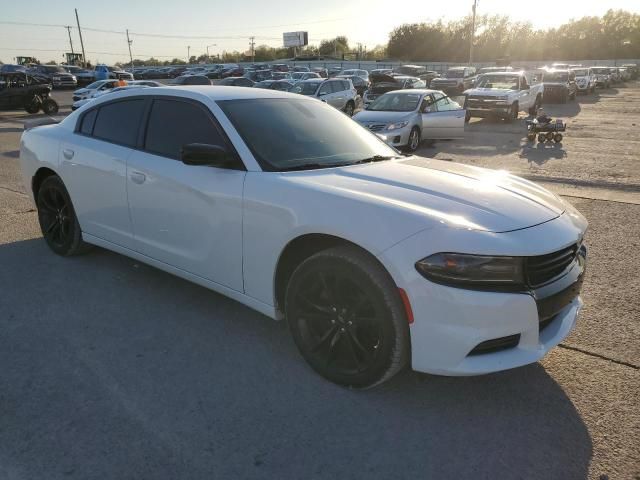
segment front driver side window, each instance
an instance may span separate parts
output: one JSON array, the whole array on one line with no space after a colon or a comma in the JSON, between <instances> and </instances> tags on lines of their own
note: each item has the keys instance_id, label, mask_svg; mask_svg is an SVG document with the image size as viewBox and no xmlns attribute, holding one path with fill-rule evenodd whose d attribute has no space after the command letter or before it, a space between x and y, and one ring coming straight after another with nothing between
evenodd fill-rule
<instances>
[{"instance_id":1,"label":"front driver side window","mask_svg":"<svg viewBox=\"0 0 640 480\"><path fill-rule=\"evenodd\" d=\"M441 112L445 111L458 110L460 109L460 105L454 102L447 97L443 97L435 102L435 106L437 107L437 111Z\"/></svg>"},{"instance_id":2,"label":"front driver side window","mask_svg":"<svg viewBox=\"0 0 640 480\"><path fill-rule=\"evenodd\" d=\"M149 118L145 141L145 150L151 153L177 160L180 160L181 150L184 145L192 143L202 143L206 144L224 146L226 142L209 114L200 106L183 101L175 100L156 99L153 103Z\"/></svg>"}]
</instances>

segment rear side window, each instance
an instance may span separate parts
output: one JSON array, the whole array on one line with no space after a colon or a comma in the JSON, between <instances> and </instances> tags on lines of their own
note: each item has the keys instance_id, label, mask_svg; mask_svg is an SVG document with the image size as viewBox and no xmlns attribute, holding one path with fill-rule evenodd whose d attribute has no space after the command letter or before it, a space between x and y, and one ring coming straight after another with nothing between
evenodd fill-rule
<instances>
[{"instance_id":1,"label":"rear side window","mask_svg":"<svg viewBox=\"0 0 640 480\"><path fill-rule=\"evenodd\" d=\"M225 141L211 118L202 107L182 101L157 99L153 103L148 123L145 141L145 149L152 153L173 159L180 159L180 153L183 145L194 143L201 143L224 146Z\"/></svg>"},{"instance_id":2,"label":"rear side window","mask_svg":"<svg viewBox=\"0 0 640 480\"><path fill-rule=\"evenodd\" d=\"M144 100L143 99L133 100L120 101L102 106L99 108L92 135L96 138L122 145L132 147L136 145L138 130L142 117L144 109Z\"/></svg>"},{"instance_id":3,"label":"rear side window","mask_svg":"<svg viewBox=\"0 0 640 480\"><path fill-rule=\"evenodd\" d=\"M97 115L98 109L93 109L85 114L82 118L80 128L77 130L81 133L85 135L92 135L95 121Z\"/></svg>"}]
</instances>

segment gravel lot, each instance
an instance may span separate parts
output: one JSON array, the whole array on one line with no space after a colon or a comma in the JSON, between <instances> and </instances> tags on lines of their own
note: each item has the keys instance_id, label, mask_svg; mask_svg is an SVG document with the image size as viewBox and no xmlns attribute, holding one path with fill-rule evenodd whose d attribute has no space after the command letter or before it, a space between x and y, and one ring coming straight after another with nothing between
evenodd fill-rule
<instances>
[{"instance_id":1,"label":"gravel lot","mask_svg":"<svg viewBox=\"0 0 640 480\"><path fill-rule=\"evenodd\" d=\"M570 121L564 144L539 148L524 141L524 120L511 124L473 119L463 142L442 142L420 151L422 155L509 170L533 178L565 196L588 217L589 270L584 289L585 306L574 333L539 364L476 378L447 378L405 372L380 389L359 393L333 386L312 373L299 356L286 328L231 300L130 259L100 249L81 257L62 259L49 252L40 236L35 213L19 178L18 150L23 121L31 117L22 112L0 112L0 480L49 479L325 478L329 479L456 478L640 479L640 283L637 276L640 269L640 83L579 98L579 103L546 106L548 113ZM67 112L71 92L54 92Z\"/></svg>"}]
</instances>

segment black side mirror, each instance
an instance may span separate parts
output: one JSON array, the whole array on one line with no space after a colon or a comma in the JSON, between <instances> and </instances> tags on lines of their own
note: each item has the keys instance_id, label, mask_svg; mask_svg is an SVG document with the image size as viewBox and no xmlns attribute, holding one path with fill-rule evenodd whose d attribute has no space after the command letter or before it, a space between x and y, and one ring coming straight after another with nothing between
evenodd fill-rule
<instances>
[{"instance_id":1,"label":"black side mirror","mask_svg":"<svg viewBox=\"0 0 640 480\"><path fill-rule=\"evenodd\" d=\"M198 166L211 166L223 168L228 166L233 163L233 157L226 148L222 146L198 143L183 145L181 152L181 159L184 164Z\"/></svg>"},{"instance_id":2,"label":"black side mirror","mask_svg":"<svg viewBox=\"0 0 640 480\"><path fill-rule=\"evenodd\" d=\"M528 85L523 85L521 88L521 90L530 90L530 86Z\"/></svg>"}]
</instances>

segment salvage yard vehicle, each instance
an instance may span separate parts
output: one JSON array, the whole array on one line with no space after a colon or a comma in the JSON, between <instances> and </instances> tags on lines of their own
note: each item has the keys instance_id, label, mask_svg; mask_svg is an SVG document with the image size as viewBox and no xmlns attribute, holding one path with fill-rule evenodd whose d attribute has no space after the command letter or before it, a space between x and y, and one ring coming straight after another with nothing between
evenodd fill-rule
<instances>
[{"instance_id":1,"label":"salvage yard vehicle","mask_svg":"<svg viewBox=\"0 0 640 480\"><path fill-rule=\"evenodd\" d=\"M525 72L499 72L483 74L478 77L475 88L465 91L467 114L467 121L472 117L496 117L511 121L517 119L519 112L523 111L533 115L542 103L543 97L543 88L541 83L530 83Z\"/></svg>"},{"instance_id":2,"label":"salvage yard vehicle","mask_svg":"<svg viewBox=\"0 0 640 480\"><path fill-rule=\"evenodd\" d=\"M357 92L350 80L337 78L325 79L320 78L318 79L312 79L296 82L289 92L309 96L313 96L350 116L354 113L357 102Z\"/></svg>"},{"instance_id":3,"label":"salvage yard vehicle","mask_svg":"<svg viewBox=\"0 0 640 480\"><path fill-rule=\"evenodd\" d=\"M446 73L439 77L433 79L430 83L430 88L436 89L452 95L460 94L473 86L476 80L476 71L475 67L454 67L449 69Z\"/></svg>"},{"instance_id":4,"label":"salvage yard vehicle","mask_svg":"<svg viewBox=\"0 0 640 480\"><path fill-rule=\"evenodd\" d=\"M586 94L595 92L596 84L595 77L592 72L590 68L584 67L571 69L575 73L575 78L577 89L577 93L584 93Z\"/></svg>"},{"instance_id":5,"label":"salvage yard vehicle","mask_svg":"<svg viewBox=\"0 0 640 480\"><path fill-rule=\"evenodd\" d=\"M92 97L79 100L73 103L71 110L74 111L76 110L97 98L101 97L101 96L119 92L126 91L132 89L144 88L148 88L148 85L138 84L133 84L135 85L130 85L118 87L111 89L98 92Z\"/></svg>"},{"instance_id":6,"label":"salvage yard vehicle","mask_svg":"<svg viewBox=\"0 0 640 480\"><path fill-rule=\"evenodd\" d=\"M426 67L417 65L402 65L393 69L393 73L405 76L416 77L424 81L426 87L430 87L431 82L434 78L438 78L440 76L437 72L428 70Z\"/></svg>"},{"instance_id":7,"label":"salvage yard vehicle","mask_svg":"<svg viewBox=\"0 0 640 480\"><path fill-rule=\"evenodd\" d=\"M63 68L69 73L76 77L77 83L78 86L87 85L95 81L95 75L93 71L76 66L70 65L62 65Z\"/></svg>"},{"instance_id":8,"label":"salvage yard vehicle","mask_svg":"<svg viewBox=\"0 0 640 480\"><path fill-rule=\"evenodd\" d=\"M255 82L245 77L228 77L223 79L216 83L216 85L225 86L255 87Z\"/></svg>"},{"instance_id":9,"label":"salvage yard vehicle","mask_svg":"<svg viewBox=\"0 0 640 480\"><path fill-rule=\"evenodd\" d=\"M74 91L72 99L74 102L88 98L93 97L97 92L101 92L115 88L118 84L118 80L112 80L109 79L105 80L99 80L90 84L85 87L78 89Z\"/></svg>"},{"instance_id":10,"label":"salvage yard vehicle","mask_svg":"<svg viewBox=\"0 0 640 480\"><path fill-rule=\"evenodd\" d=\"M426 88L426 82L416 77L412 77L404 75L386 74L372 72L370 75L371 84L363 96L363 102L366 107L379 97L384 94L391 91L398 90L420 88Z\"/></svg>"},{"instance_id":11,"label":"salvage yard vehicle","mask_svg":"<svg viewBox=\"0 0 640 480\"><path fill-rule=\"evenodd\" d=\"M595 77L595 81L596 87L609 89L611 82L611 69L608 67L602 67L598 66L596 67L591 67L591 71Z\"/></svg>"},{"instance_id":12,"label":"salvage yard vehicle","mask_svg":"<svg viewBox=\"0 0 640 480\"><path fill-rule=\"evenodd\" d=\"M0 109L23 109L29 113L34 114L41 110L48 115L52 115L58 112L59 107L56 101L50 97L51 89L48 80L35 77L23 71L10 72L0 73Z\"/></svg>"},{"instance_id":13,"label":"salvage yard vehicle","mask_svg":"<svg viewBox=\"0 0 640 480\"><path fill-rule=\"evenodd\" d=\"M543 73L543 91L544 101L547 102L553 100L557 100L561 103L567 103L568 100L575 100L578 88L576 82L576 76L573 70L560 70L552 69Z\"/></svg>"},{"instance_id":14,"label":"salvage yard vehicle","mask_svg":"<svg viewBox=\"0 0 640 480\"><path fill-rule=\"evenodd\" d=\"M365 111L361 111L354 116L354 120L369 130L385 137L388 144L396 148L403 148L410 152L416 151L423 140L450 139L464 138L465 111L463 107L439 91L425 89L405 90L392 91L379 97L368 106Z\"/></svg>"},{"instance_id":15,"label":"salvage yard vehicle","mask_svg":"<svg viewBox=\"0 0 640 480\"><path fill-rule=\"evenodd\" d=\"M54 253L65 257L83 252L90 243L130 257L230 297L274 319L285 319L301 354L316 372L337 384L363 388L383 383L408 365L418 371L446 375L478 375L536 362L572 332L582 303L579 294L585 270L586 248L582 242L588 222L569 203L539 186L507 173L427 158L405 157L344 115L314 99L282 92L228 87L168 87L122 92L116 98L106 95L54 125L34 127L21 134L20 164L27 191L32 193L44 241Z\"/></svg>"},{"instance_id":16,"label":"salvage yard vehicle","mask_svg":"<svg viewBox=\"0 0 640 480\"><path fill-rule=\"evenodd\" d=\"M53 88L76 87L77 85L77 80L75 76L65 70L62 66L56 65L36 65L28 70L28 73L35 74L48 78Z\"/></svg>"},{"instance_id":17,"label":"salvage yard vehicle","mask_svg":"<svg viewBox=\"0 0 640 480\"><path fill-rule=\"evenodd\" d=\"M169 85L177 86L200 85L211 85L211 80L205 76L199 75L183 75L173 79L169 81Z\"/></svg>"}]
</instances>

